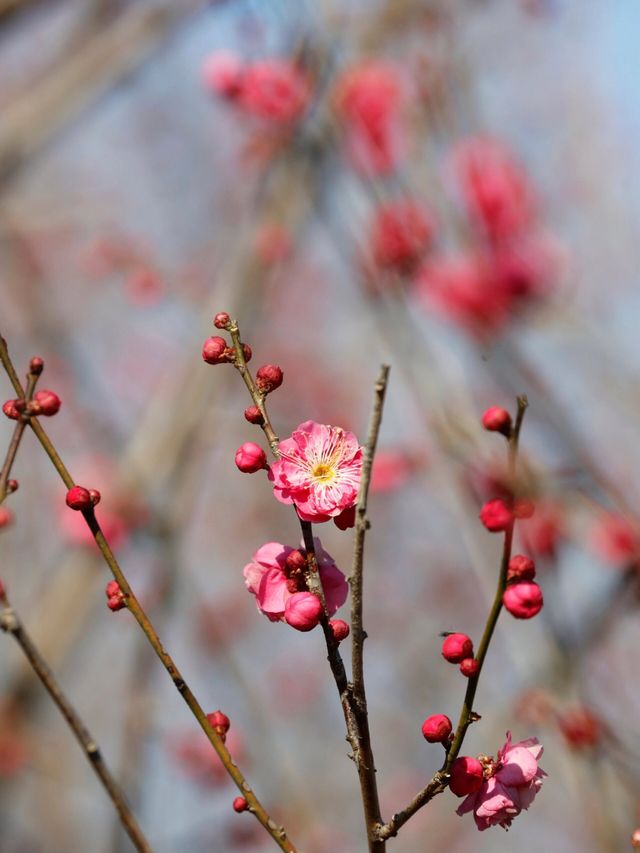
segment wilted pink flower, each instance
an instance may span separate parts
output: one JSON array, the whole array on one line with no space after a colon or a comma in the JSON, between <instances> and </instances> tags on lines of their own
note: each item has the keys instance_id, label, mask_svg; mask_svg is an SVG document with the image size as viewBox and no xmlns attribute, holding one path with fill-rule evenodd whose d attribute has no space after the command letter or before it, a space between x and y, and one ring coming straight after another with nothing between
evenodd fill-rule
<instances>
[{"instance_id":1,"label":"wilted pink flower","mask_svg":"<svg viewBox=\"0 0 640 853\"><path fill-rule=\"evenodd\" d=\"M240 105L249 113L259 118L282 124L287 124L297 120L307 107L311 94L310 83L304 72L289 60L275 58L257 62L245 68L239 99Z\"/></svg>"},{"instance_id":2,"label":"wilted pink flower","mask_svg":"<svg viewBox=\"0 0 640 853\"><path fill-rule=\"evenodd\" d=\"M371 237L371 249L374 263L378 268L390 270L403 274L412 272L432 243L435 229L434 220L420 205L410 199L400 199L380 206L377 210L372 224Z\"/></svg>"},{"instance_id":3,"label":"wilted pink flower","mask_svg":"<svg viewBox=\"0 0 640 853\"><path fill-rule=\"evenodd\" d=\"M339 515L356 503L362 468L362 450L354 434L341 428L308 421L300 425L293 433L291 437L280 442L279 446L280 458L271 466L269 477L274 482L274 492L277 499L286 504L294 504L301 520L317 523L326 521Z\"/></svg>"},{"instance_id":4,"label":"wilted pink flower","mask_svg":"<svg viewBox=\"0 0 640 853\"><path fill-rule=\"evenodd\" d=\"M294 559L286 560L291 555L300 555L295 549L280 543L271 542L264 545L253 555L252 562L245 566L244 573L245 583L249 591L255 596L258 609L272 621L284 621L286 605L289 598L298 592L306 591L304 576L298 565L299 560ZM329 615L333 615L346 599L348 591L348 585L344 576L328 553L324 551L319 540L315 539L315 551Z\"/></svg>"},{"instance_id":5,"label":"wilted pink flower","mask_svg":"<svg viewBox=\"0 0 640 853\"><path fill-rule=\"evenodd\" d=\"M487 137L473 137L459 142L453 152L453 167L461 189L465 205L472 220L492 239L497 240L513 237L532 224L534 217L534 203L533 192L527 176L504 144L497 140Z\"/></svg>"},{"instance_id":6,"label":"wilted pink flower","mask_svg":"<svg viewBox=\"0 0 640 853\"><path fill-rule=\"evenodd\" d=\"M506 829L511 825L513 818L529 807L541 787L543 777L547 775L537 764L543 750L536 737L512 744L511 733L507 731L507 741L498 753L497 761L488 760L485 764L485 778L478 791L469 794L457 810L457 814L461 815L473 811L477 827L482 831L491 826L500 825Z\"/></svg>"}]
</instances>

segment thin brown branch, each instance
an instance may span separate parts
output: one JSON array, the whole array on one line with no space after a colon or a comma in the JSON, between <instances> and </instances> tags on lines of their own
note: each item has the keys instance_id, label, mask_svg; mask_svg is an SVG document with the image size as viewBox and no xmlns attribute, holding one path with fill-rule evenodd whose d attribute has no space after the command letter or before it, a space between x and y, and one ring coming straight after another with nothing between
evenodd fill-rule
<instances>
[{"instance_id":1,"label":"thin brown branch","mask_svg":"<svg viewBox=\"0 0 640 853\"><path fill-rule=\"evenodd\" d=\"M9 491L8 482L21 440L27 425L28 418L25 416L20 418L17 422L9 444L3 465L0 471L0 504L3 503ZM27 385L25 397L26 402L30 401L40 374L29 372L27 376ZM6 346L4 340L1 340L0 346Z\"/></svg>"},{"instance_id":2,"label":"thin brown branch","mask_svg":"<svg viewBox=\"0 0 640 853\"><path fill-rule=\"evenodd\" d=\"M122 592L128 608L140 626L164 667L172 679L176 688L188 706L212 745L226 770L247 801L248 807L280 848L287 853L296 853L296 849L287 836L285 830L274 822L254 793L226 747L223 740L210 723L204 711L169 654L165 649L152 623L133 592L96 519L94 511L90 508L82 513L87 524L105 561ZM31 417L29 423L64 483L69 489L75 484L68 470L64 465L52 442L36 418ZM0 359L20 397L24 394L11 360L4 340L0 335Z\"/></svg>"},{"instance_id":3,"label":"thin brown branch","mask_svg":"<svg viewBox=\"0 0 640 853\"><path fill-rule=\"evenodd\" d=\"M457 727L443 764L423 790L419 792L407 806L394 815L388 823L381 825L377 828L377 836L382 839L387 839L396 835L401 827L421 808L435 796L446 789L451 768L461 749L467 730L475 718L473 705L482 669L502 607L502 600L506 585L508 565L510 559L515 520L510 523L505 532L499 577L495 595L476 654L478 669L468 682ZM510 482L515 486L515 478L520 431L528 403L526 396L519 396L517 400L517 413L516 420L508 441L508 461Z\"/></svg>"},{"instance_id":4,"label":"thin brown branch","mask_svg":"<svg viewBox=\"0 0 640 853\"><path fill-rule=\"evenodd\" d=\"M104 787L118 814L123 827L135 848L143 853L151 853L152 848L146 839L121 790L106 764L97 744L73 706L62 690L37 647L32 641L16 611L11 605L4 590L0 584L0 628L14 638L27 658L33 670L59 709L84 751L86 757Z\"/></svg>"}]
</instances>

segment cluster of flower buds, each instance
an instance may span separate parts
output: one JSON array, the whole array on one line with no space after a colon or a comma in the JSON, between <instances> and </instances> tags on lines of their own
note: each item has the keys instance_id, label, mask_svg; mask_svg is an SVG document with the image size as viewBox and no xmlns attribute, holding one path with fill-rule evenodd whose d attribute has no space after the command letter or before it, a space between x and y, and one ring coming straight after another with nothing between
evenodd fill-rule
<instances>
[{"instance_id":1,"label":"cluster of flower buds","mask_svg":"<svg viewBox=\"0 0 640 853\"><path fill-rule=\"evenodd\" d=\"M106 585L105 592L107 599L107 606L111 611L116 612L126 607L126 602L125 597L117 581L113 580Z\"/></svg>"},{"instance_id":2,"label":"cluster of flower buds","mask_svg":"<svg viewBox=\"0 0 640 853\"><path fill-rule=\"evenodd\" d=\"M476 674L479 667L479 663L474 657L473 645L472 641L466 634L460 633L447 633L444 637L442 648L442 655L447 662L459 664L460 671L465 677L470 678Z\"/></svg>"},{"instance_id":3,"label":"cluster of flower buds","mask_svg":"<svg viewBox=\"0 0 640 853\"><path fill-rule=\"evenodd\" d=\"M23 399L10 399L5 402L2 407L3 413L10 419L17 420L21 417L38 416L52 416L58 413L61 406L61 400L54 392L47 390L41 390L36 393L31 401L26 401Z\"/></svg>"},{"instance_id":4,"label":"cluster of flower buds","mask_svg":"<svg viewBox=\"0 0 640 853\"><path fill-rule=\"evenodd\" d=\"M231 724L229 718L222 711L218 710L206 715L209 723L219 736L224 743L226 740L226 736Z\"/></svg>"},{"instance_id":5,"label":"cluster of flower buds","mask_svg":"<svg viewBox=\"0 0 640 853\"><path fill-rule=\"evenodd\" d=\"M507 572L507 586L503 595L503 603L505 607L515 618L524 619L530 619L539 613L543 605L543 598L542 591L534 579L536 573L534 561L523 555L514 555L509 562Z\"/></svg>"},{"instance_id":6,"label":"cluster of flower buds","mask_svg":"<svg viewBox=\"0 0 640 853\"><path fill-rule=\"evenodd\" d=\"M94 507L100 502L101 496L99 491L95 489L87 489L81 486L74 486L66 493L66 503L69 508L78 511L86 511Z\"/></svg>"}]
</instances>

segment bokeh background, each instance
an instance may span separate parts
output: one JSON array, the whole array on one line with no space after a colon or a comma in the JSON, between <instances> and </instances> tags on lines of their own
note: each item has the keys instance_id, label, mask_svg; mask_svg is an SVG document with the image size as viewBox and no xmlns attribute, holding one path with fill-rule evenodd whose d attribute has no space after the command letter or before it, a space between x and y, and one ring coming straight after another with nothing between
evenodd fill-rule
<instances>
[{"instance_id":1,"label":"bokeh background","mask_svg":"<svg viewBox=\"0 0 640 853\"><path fill-rule=\"evenodd\" d=\"M415 816L388 848L399 851L624 851L640 818L638 503L640 485L638 287L640 105L637 94L640 8L634 0L429 0L162 2L0 0L0 321L21 374L35 353L47 362L41 386L59 392L64 408L46 426L76 480L102 490L99 518L167 645L207 710L222 708L233 720L228 742L264 803L306 853L365 850L358 786L320 633L299 634L258 614L241 573L256 548L271 539L296 546L300 532L262 475L239 476L232 459L238 443L259 437L241 414L250 401L232 367L204 365L199 354L216 310L237 316L256 365L272 361L283 368L286 382L270 399L270 412L281 437L309 418L365 433L375 376L383 359L393 366L371 504L366 573L366 674L383 812L387 819L422 787L441 762L441 750L420 737L423 717L439 711L457 719L465 680L440 657L440 631L462 629L478 640L492 598L501 544L476 518L483 501L499 494L504 451L500 437L482 431L479 416L492 403L513 409L517 392L531 403L522 434L524 480L537 513L519 526L518 550L535 555L546 606L538 618L524 623L502 615L475 701L483 720L469 731L464 752L495 754L509 728L516 739L539 736L549 777L531 810L517 818L508 834L498 827L481 834L448 791ZM95 735L125 789L156 851L258 851L273 844L250 817L232 812L233 789L130 615L105 608L106 570L64 502L64 488L32 435L26 434L14 471L21 488L6 501L15 522L1 532L1 574L24 621ZM124 851L131 848L74 740L7 636L0 643L0 844L2 851ZM326 548L348 574L352 535L325 523L318 531ZM7 445L13 425L3 418L0 443Z\"/></svg>"}]
</instances>

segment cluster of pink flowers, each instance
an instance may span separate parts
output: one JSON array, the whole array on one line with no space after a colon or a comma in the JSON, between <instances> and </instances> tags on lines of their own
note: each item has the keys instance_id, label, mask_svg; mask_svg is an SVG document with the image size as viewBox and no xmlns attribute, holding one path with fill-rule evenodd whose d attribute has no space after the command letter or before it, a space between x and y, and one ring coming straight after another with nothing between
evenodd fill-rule
<instances>
[{"instance_id":1,"label":"cluster of pink flowers","mask_svg":"<svg viewBox=\"0 0 640 853\"><path fill-rule=\"evenodd\" d=\"M514 818L523 810L528 809L541 787L543 778L547 775L537 763L544 750L535 737L512 744L511 732L507 732L507 740L498 753L496 761L484 755L478 759L460 757L452 764L450 786L453 794L467 797L457 810L459 816L473 811L477 828L482 831L492 826L499 825L506 829L510 826Z\"/></svg>"},{"instance_id":2,"label":"cluster of pink flowers","mask_svg":"<svg viewBox=\"0 0 640 853\"><path fill-rule=\"evenodd\" d=\"M311 84L306 74L295 64L288 59L274 58L244 64L241 59L232 53L221 51L213 54L206 59L203 68L203 83L211 92L232 102L247 115L279 125L289 125L298 120L307 108L311 97Z\"/></svg>"}]
</instances>

